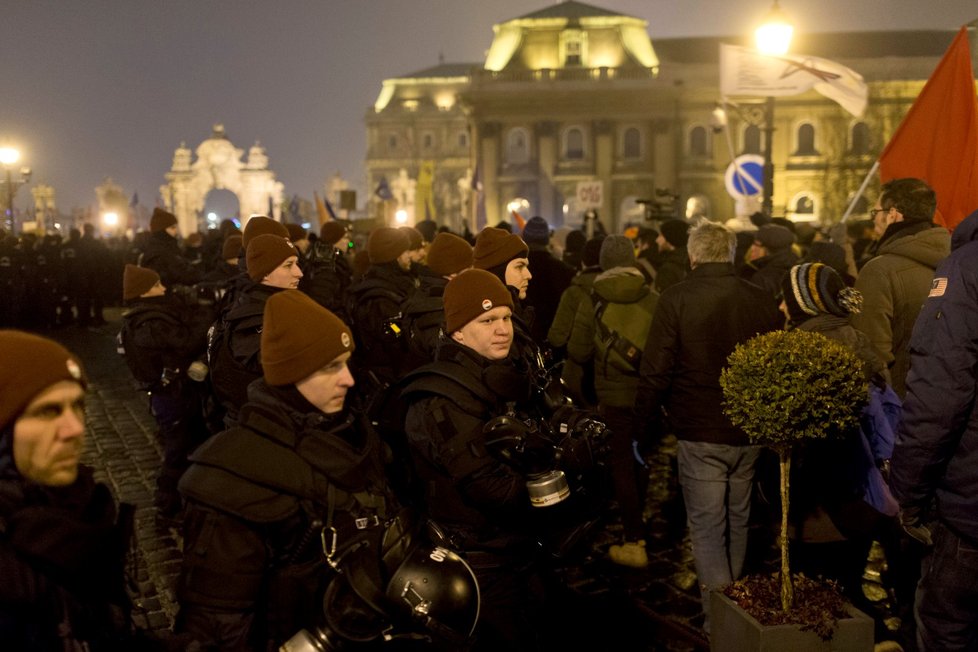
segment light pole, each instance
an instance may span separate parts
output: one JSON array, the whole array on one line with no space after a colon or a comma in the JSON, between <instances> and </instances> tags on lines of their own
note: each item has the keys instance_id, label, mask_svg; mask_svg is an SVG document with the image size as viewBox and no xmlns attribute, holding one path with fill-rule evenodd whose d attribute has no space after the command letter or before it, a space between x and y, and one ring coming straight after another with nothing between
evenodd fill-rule
<instances>
[{"instance_id":1,"label":"light pole","mask_svg":"<svg viewBox=\"0 0 978 652\"><path fill-rule=\"evenodd\" d=\"M12 177L12 166L20 159L20 153L16 148L10 147L0 147L0 165L4 167L7 198L8 200L6 210L8 216L7 221L10 232L14 233L14 196L17 189L21 183L25 183L29 180L31 173L30 168L24 167L20 168L21 179L15 187Z\"/></svg>"},{"instance_id":2,"label":"light pole","mask_svg":"<svg viewBox=\"0 0 978 652\"><path fill-rule=\"evenodd\" d=\"M793 33L793 28L786 18L777 1L775 0L765 21L755 30L755 39L757 50L764 54L773 55L783 55L788 51ZM774 172L772 142L774 130L774 112L775 104L773 96L767 96L764 105L764 124L763 131L765 140L762 154L764 161L763 174L764 178L763 187L762 212L769 218L773 213L773 184Z\"/></svg>"}]
</instances>

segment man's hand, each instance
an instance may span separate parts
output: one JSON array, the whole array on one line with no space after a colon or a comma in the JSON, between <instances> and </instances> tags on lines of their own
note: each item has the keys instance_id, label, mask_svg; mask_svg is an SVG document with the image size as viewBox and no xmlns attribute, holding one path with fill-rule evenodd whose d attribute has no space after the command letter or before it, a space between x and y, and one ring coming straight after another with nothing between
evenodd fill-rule
<instances>
[{"instance_id":1,"label":"man's hand","mask_svg":"<svg viewBox=\"0 0 978 652\"><path fill-rule=\"evenodd\" d=\"M899 514L900 524L905 533L915 540L928 548L933 546L933 542L931 532L928 526L922 522L921 516L922 510L918 507L909 507L901 509Z\"/></svg>"}]
</instances>

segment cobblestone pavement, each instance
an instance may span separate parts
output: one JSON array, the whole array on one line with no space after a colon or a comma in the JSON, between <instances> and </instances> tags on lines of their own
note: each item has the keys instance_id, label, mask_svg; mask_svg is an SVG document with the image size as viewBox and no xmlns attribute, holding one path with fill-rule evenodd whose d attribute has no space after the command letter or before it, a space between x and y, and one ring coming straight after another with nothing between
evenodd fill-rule
<instances>
[{"instance_id":1,"label":"cobblestone pavement","mask_svg":"<svg viewBox=\"0 0 978 652\"><path fill-rule=\"evenodd\" d=\"M88 403L89 432L84 459L113 490L118 499L136 505L135 607L134 617L138 625L166 636L176 614L174 583L179 570L182 542L176 527L157 521L152 499L162 451L155 437L155 423L149 412L147 396L132 388L129 372L115 348L115 335L119 326L119 309L106 309L107 325L94 329L67 328L49 333L83 358L91 382ZM647 507L649 567L640 571L616 566L605 559L606 548L619 540L620 526L611 519L598 531L583 557L559 569L559 577L581 597L579 608L589 615L593 626L607 628L607 639L621 641L614 649L653 652L691 652L709 649L701 628L703 620L682 509L675 483L675 440L666 440L650 460L650 483ZM755 567L772 565L777 556L768 539L758 537L764 542L751 555ZM880 573L871 566L867 574L870 589ZM876 600L885 601L887 596L877 584Z\"/></svg>"}]
</instances>

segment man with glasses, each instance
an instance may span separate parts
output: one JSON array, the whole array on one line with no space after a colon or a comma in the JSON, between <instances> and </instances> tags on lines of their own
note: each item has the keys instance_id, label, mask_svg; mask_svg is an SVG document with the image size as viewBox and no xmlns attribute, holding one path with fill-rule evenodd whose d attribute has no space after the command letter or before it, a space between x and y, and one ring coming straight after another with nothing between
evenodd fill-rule
<instances>
[{"instance_id":1,"label":"man with glasses","mask_svg":"<svg viewBox=\"0 0 978 652\"><path fill-rule=\"evenodd\" d=\"M890 370L893 387L902 398L906 394L905 381L909 365L908 345L915 320L930 289L934 271L940 261L950 253L950 237L946 229L932 222L936 209L936 196L932 188L920 178L893 179L884 184L874 209L870 211L878 238L875 255L860 271L855 287L864 295L863 312L853 316L853 326L867 334Z\"/></svg>"}]
</instances>

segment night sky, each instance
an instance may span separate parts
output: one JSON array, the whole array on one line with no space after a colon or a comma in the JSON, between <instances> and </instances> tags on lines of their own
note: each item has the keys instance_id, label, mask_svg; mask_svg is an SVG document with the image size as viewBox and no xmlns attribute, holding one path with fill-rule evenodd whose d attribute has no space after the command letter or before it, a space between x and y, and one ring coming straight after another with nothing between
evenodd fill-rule
<instances>
[{"instance_id":1,"label":"night sky","mask_svg":"<svg viewBox=\"0 0 978 652\"><path fill-rule=\"evenodd\" d=\"M11 144L22 150L22 164L34 168L32 182L54 186L60 211L95 204L94 187L108 176L147 206L154 206L175 148L184 140L192 150L211 133L212 123L224 123L229 140L246 151L257 140L264 146L287 198L297 194L307 199L338 171L364 196L365 114L379 93L382 80L437 65L441 53L446 62L480 62L493 37L492 25L546 7L547 0L114 0L6 1L0 15L0 145ZM781 6L801 32L921 29L955 29L978 16L976 0L781 0ZM649 20L650 37L749 34L770 8L770 0L595 0L592 4ZM27 188L17 195L18 210L31 205Z\"/></svg>"}]
</instances>

